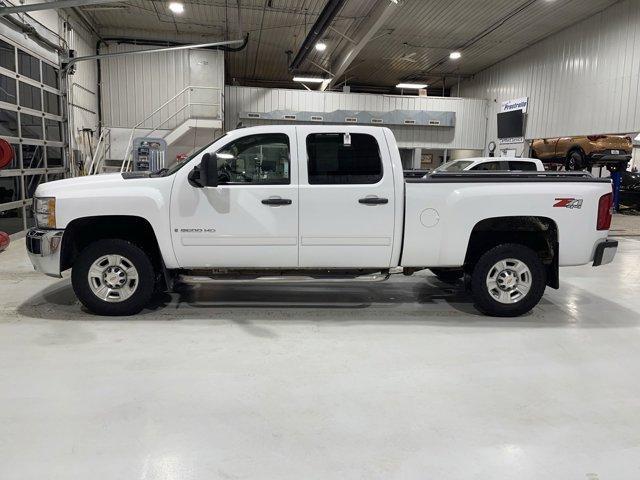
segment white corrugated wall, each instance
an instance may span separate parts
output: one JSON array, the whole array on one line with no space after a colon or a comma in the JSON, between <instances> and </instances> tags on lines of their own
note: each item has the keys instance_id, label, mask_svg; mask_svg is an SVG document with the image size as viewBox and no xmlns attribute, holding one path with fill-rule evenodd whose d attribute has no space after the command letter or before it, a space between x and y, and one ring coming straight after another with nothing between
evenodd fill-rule
<instances>
[{"instance_id":1,"label":"white corrugated wall","mask_svg":"<svg viewBox=\"0 0 640 480\"><path fill-rule=\"evenodd\" d=\"M478 74L473 79L462 84L461 95L476 98L489 99L488 141L497 137L497 115L502 101L529 96L529 106L526 131L527 139L607 133L626 133L640 131L640 0L624 0L596 15L546 39Z\"/></svg>"},{"instance_id":2,"label":"white corrugated wall","mask_svg":"<svg viewBox=\"0 0 640 480\"><path fill-rule=\"evenodd\" d=\"M207 61L216 73L203 81L196 82L198 86L209 86L222 88L224 81L224 57L222 52L203 50L192 52L188 50L166 52L108 58L101 61L102 73L102 101L104 125L111 127L132 127L188 86L193 85L192 75L195 64L203 62L202 57L206 56ZM142 125L142 127L153 128L170 116L183 105L184 99L180 98L170 103ZM137 50L151 48L124 44L118 45L114 44L100 52L105 53ZM183 118L177 118L164 124L162 128L174 128Z\"/></svg>"},{"instance_id":3,"label":"white corrugated wall","mask_svg":"<svg viewBox=\"0 0 640 480\"><path fill-rule=\"evenodd\" d=\"M475 99L380 95L332 92L320 92L299 90L225 86L225 127L232 130L238 122L240 112L254 112L259 113L277 110L285 110L315 112L331 112L336 110L389 111L399 109L410 110L451 111L456 113L456 128L436 127L391 126L400 147L407 148L465 149L482 149L484 144L486 123L486 101ZM245 126L264 124L264 120L252 121L242 120Z\"/></svg>"}]
</instances>

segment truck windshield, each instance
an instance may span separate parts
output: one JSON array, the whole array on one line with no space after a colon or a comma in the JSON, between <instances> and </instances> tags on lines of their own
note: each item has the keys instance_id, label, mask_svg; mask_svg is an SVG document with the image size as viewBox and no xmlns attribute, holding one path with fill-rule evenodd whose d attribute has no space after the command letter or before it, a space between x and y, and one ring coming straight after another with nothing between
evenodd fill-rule
<instances>
[{"instance_id":1,"label":"truck windshield","mask_svg":"<svg viewBox=\"0 0 640 480\"><path fill-rule=\"evenodd\" d=\"M437 172L446 172L463 171L473 163L473 161L452 161L454 162L447 163L434 170Z\"/></svg>"}]
</instances>

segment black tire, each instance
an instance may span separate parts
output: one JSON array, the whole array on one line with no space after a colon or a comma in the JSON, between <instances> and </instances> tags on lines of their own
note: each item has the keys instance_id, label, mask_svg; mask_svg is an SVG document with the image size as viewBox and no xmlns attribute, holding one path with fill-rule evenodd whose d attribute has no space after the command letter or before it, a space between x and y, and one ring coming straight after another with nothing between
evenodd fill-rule
<instances>
[{"instance_id":1,"label":"black tire","mask_svg":"<svg viewBox=\"0 0 640 480\"><path fill-rule=\"evenodd\" d=\"M515 317L525 314L535 307L541 299L546 287L546 272L543 264L537 254L527 247L517 244L502 244L488 251L480 257L473 270L471 281L471 288L476 308L483 313L491 316L502 317ZM498 262L509 259L514 259L524 263L529 270L531 277L531 285L525 296L514 303L502 303L493 296L487 283L488 276Z\"/></svg>"},{"instance_id":2,"label":"black tire","mask_svg":"<svg viewBox=\"0 0 640 480\"><path fill-rule=\"evenodd\" d=\"M119 239L104 239L90 244L80 253L72 268L72 284L75 294L83 305L92 312L99 315L112 316L122 316L138 314L148 304L154 291L155 281L155 274L151 260L144 251L135 245L127 241ZM88 276L91 265L104 255L119 255L126 258L135 268L138 274L137 285L130 297L125 300L110 302L99 298L92 290Z\"/></svg>"},{"instance_id":3,"label":"black tire","mask_svg":"<svg viewBox=\"0 0 640 480\"><path fill-rule=\"evenodd\" d=\"M462 279L464 275L464 271L461 269L441 269L433 268L435 269L430 269L432 273L436 275L439 280L445 283L455 283Z\"/></svg>"},{"instance_id":4,"label":"black tire","mask_svg":"<svg viewBox=\"0 0 640 480\"><path fill-rule=\"evenodd\" d=\"M577 150L572 150L568 155L565 163L565 167L566 171L578 171L584 169L586 164L584 156L581 151Z\"/></svg>"}]
</instances>

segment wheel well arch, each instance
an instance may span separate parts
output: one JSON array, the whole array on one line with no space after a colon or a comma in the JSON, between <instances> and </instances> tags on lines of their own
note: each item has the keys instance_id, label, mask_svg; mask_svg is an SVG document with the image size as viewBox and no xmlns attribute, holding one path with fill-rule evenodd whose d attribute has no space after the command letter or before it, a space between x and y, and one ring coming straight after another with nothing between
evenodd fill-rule
<instances>
[{"instance_id":1,"label":"wheel well arch","mask_svg":"<svg viewBox=\"0 0 640 480\"><path fill-rule=\"evenodd\" d=\"M117 215L119 216L95 216L78 218L68 224L63 235L61 255L61 271L71 268L80 252L87 246L95 241L105 239L120 239L129 241L141 248L149 255L157 272L162 265L162 258L159 246L154 230L148 220L138 216Z\"/></svg>"},{"instance_id":2,"label":"wheel well arch","mask_svg":"<svg viewBox=\"0 0 640 480\"><path fill-rule=\"evenodd\" d=\"M581 154L584 157L586 155L582 147L576 144L570 147L567 152L567 157L569 157L573 152L577 152Z\"/></svg>"},{"instance_id":3,"label":"wheel well arch","mask_svg":"<svg viewBox=\"0 0 640 480\"><path fill-rule=\"evenodd\" d=\"M528 216L509 216L505 217L494 217L481 220L473 227L468 244L464 262L466 270L471 270L480 257L487 251L501 244L508 243L515 243L528 247L538 254L547 270L547 284L553 288L558 288L558 268L559 230L556 222L548 217Z\"/></svg>"}]
</instances>

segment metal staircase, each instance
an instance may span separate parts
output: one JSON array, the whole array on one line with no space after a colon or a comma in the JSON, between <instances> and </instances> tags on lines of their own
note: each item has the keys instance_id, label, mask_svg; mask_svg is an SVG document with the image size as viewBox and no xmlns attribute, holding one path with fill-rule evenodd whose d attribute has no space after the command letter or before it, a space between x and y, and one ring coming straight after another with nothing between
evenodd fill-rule
<instances>
[{"instance_id":1,"label":"metal staircase","mask_svg":"<svg viewBox=\"0 0 640 480\"><path fill-rule=\"evenodd\" d=\"M161 105L135 125L131 127L123 158L113 156L112 139L112 128L103 127L92 158L85 170L88 175L112 172L124 172L133 170L134 139L138 136L162 138L167 143L168 147L178 144L190 135L195 135L196 130L201 129L216 131L223 129L223 90L217 87L187 86ZM201 146L189 143L190 151Z\"/></svg>"},{"instance_id":2,"label":"metal staircase","mask_svg":"<svg viewBox=\"0 0 640 480\"><path fill-rule=\"evenodd\" d=\"M89 175L101 173L105 173L107 168L106 161L110 156L111 146L111 129L109 128L103 127L100 134L93 157L85 169L85 174Z\"/></svg>"}]
</instances>

